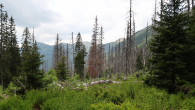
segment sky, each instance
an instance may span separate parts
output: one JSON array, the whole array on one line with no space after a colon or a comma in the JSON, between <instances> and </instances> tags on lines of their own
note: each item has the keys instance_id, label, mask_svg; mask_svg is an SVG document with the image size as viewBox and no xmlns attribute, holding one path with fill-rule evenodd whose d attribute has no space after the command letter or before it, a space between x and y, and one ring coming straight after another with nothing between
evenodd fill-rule
<instances>
[{"instance_id":1,"label":"sky","mask_svg":"<svg viewBox=\"0 0 195 110\"><path fill-rule=\"evenodd\" d=\"M3 3L5 12L7 10L9 16L14 16L17 32L18 39L21 43L22 38L22 34L25 27L28 27L31 32L33 31L33 26L34 28L36 39L39 42L45 43L50 45L54 44L57 33L58 33L63 42L70 43L71 41L71 33L74 32L74 39L80 31L83 41L91 41L92 32L93 26L95 22L95 18L97 15L99 26L103 27L104 34L104 38L103 42L106 43L115 41L125 36L125 29L126 25L129 15L129 0L0 0L0 3ZM135 17L136 31L140 30L147 26L147 22L151 25L151 20L154 10L155 0L133 0L132 10L133 10Z\"/></svg>"}]
</instances>

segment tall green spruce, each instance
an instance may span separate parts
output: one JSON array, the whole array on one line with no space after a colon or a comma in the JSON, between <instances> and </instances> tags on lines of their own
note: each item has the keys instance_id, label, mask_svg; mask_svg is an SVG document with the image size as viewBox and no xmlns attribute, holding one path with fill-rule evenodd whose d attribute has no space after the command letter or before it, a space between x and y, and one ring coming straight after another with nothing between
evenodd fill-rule
<instances>
[{"instance_id":1,"label":"tall green spruce","mask_svg":"<svg viewBox=\"0 0 195 110\"><path fill-rule=\"evenodd\" d=\"M21 70L22 71L20 75L20 79L23 84L26 87L23 89L34 89L42 87L42 81L41 81L43 77L43 73L41 72L39 68L42 63L41 59L43 56L38 52L38 48L34 37L34 32L32 36L31 35L27 27L26 27L23 33L23 38L22 49L21 47L22 53L21 52L22 57Z\"/></svg>"},{"instance_id":2,"label":"tall green spruce","mask_svg":"<svg viewBox=\"0 0 195 110\"><path fill-rule=\"evenodd\" d=\"M184 60L187 66L186 67L186 72L188 73L183 75L183 79L192 83L195 83L195 66L194 68L195 64L195 6L192 10L189 21L189 26L188 30L189 28L188 32L189 36L188 34L188 42L185 46L185 58Z\"/></svg>"},{"instance_id":3,"label":"tall green spruce","mask_svg":"<svg viewBox=\"0 0 195 110\"><path fill-rule=\"evenodd\" d=\"M9 66L9 70L11 74L11 76L13 79L19 75L21 62L20 50L18 45L16 35L16 31L14 21L15 20L11 17L9 20L10 24L9 25L9 37L10 35L9 41L8 48Z\"/></svg>"},{"instance_id":4,"label":"tall green spruce","mask_svg":"<svg viewBox=\"0 0 195 110\"><path fill-rule=\"evenodd\" d=\"M82 81L84 77L84 68L85 60L84 59L87 53L86 52L85 46L82 42L81 34L79 33L78 33L77 37L76 41L77 39L75 47L76 54L75 61L74 59L75 65L74 64L75 68L75 71L79 76L81 79Z\"/></svg>"},{"instance_id":5,"label":"tall green spruce","mask_svg":"<svg viewBox=\"0 0 195 110\"><path fill-rule=\"evenodd\" d=\"M66 64L66 58L64 55L62 56L61 57L58 64L57 63L57 67L56 71L58 79L62 81L67 80L68 76L68 70Z\"/></svg>"},{"instance_id":6,"label":"tall green spruce","mask_svg":"<svg viewBox=\"0 0 195 110\"><path fill-rule=\"evenodd\" d=\"M144 69L144 67L142 55L141 52L142 54L142 51L138 53L136 60L136 66L135 64L137 72L139 70L140 70Z\"/></svg>"},{"instance_id":7,"label":"tall green spruce","mask_svg":"<svg viewBox=\"0 0 195 110\"><path fill-rule=\"evenodd\" d=\"M1 76L0 81L1 79L1 84L3 87L7 87L10 82L14 80L12 79L19 73L20 61L20 57L19 48L17 42L15 26L13 17L9 18L7 12L3 10L3 6L4 5L0 4L0 39L0 72Z\"/></svg>"},{"instance_id":8,"label":"tall green spruce","mask_svg":"<svg viewBox=\"0 0 195 110\"><path fill-rule=\"evenodd\" d=\"M188 19L187 15L185 12L185 8L181 6L183 6L184 1L180 0L169 0L169 2L165 3L163 3L161 11L162 12L158 15L160 19L159 21L154 20L154 24L153 28L157 33L152 40L150 45L150 49L152 54L152 56L150 60L152 64L152 66L150 74L148 81L150 81L150 84L155 85L159 87L167 88L170 91L174 91L176 87L180 85L185 76L189 76L189 73L187 69L186 56L186 44L188 44L188 33L187 35ZM189 46L193 46L190 43Z\"/></svg>"}]
</instances>

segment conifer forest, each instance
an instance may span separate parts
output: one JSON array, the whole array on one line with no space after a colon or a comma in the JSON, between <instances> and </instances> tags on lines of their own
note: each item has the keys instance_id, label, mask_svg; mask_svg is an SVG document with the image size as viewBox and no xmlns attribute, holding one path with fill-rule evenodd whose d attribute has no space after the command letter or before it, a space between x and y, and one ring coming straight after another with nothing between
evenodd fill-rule
<instances>
[{"instance_id":1,"label":"conifer forest","mask_svg":"<svg viewBox=\"0 0 195 110\"><path fill-rule=\"evenodd\" d=\"M195 110L195 0L146 0L143 4L152 1L153 4L149 4L153 11L148 13L153 13L150 17L149 21L139 22L139 19L147 19L143 13L142 18L135 17L138 13L135 8L137 5L136 0L114 0L109 2L116 2L115 5L119 2L126 4L129 7L125 10L113 9L112 14L122 11L126 12L126 15L122 17L125 24L122 28L117 21L113 22L111 16L107 21L103 22L105 18L96 14L90 22L91 30L86 28L88 23L81 20L90 16L81 15L83 14L90 15L90 10L94 7L90 6L86 8L88 11L81 13L69 10L64 12L64 17L71 20L67 24L67 28L62 28L64 24L54 24L49 26L45 23L53 21L46 18L51 14L51 18L60 19L61 15L55 14L55 11L45 12L40 9L32 8L40 16L32 17L34 13L24 13L28 11L30 7L34 6L37 0L34 1L24 9L20 10L24 4L16 3L9 4L14 1L1 0L0 3L0 110ZM46 30L52 27L53 30L47 31L43 34L38 34L44 31L39 29L37 25L29 25L30 22L36 22L42 17L44 24L41 24ZM69 6L82 11L83 8L80 2L75 6ZM79 19L65 13L69 11L77 15ZM112 34L107 30L115 27L113 26L118 25ZM69 25L76 20L80 20L79 24ZM24 20L23 16L29 17L28 22ZM55 30L65 31L65 35ZM100 9L105 6L110 7L101 3ZM43 37L51 34L49 33L56 33L49 37ZM117 29L120 29L124 32L120 34ZM89 38L85 33L89 31ZM86 5L88 0L83 0ZM97 0L91 0L95 4ZM139 7L138 11L145 7ZM141 30L139 26L145 26ZM117 33L118 38L113 36ZM44 42L48 42L55 41L49 44ZM82 30L77 31L78 27ZM37 2L42 3L45 0ZM103 9L102 13L107 11ZM110 26L106 26L111 22ZM90 39L87 43L86 39ZM63 3L69 2L66 0Z\"/></svg>"}]
</instances>

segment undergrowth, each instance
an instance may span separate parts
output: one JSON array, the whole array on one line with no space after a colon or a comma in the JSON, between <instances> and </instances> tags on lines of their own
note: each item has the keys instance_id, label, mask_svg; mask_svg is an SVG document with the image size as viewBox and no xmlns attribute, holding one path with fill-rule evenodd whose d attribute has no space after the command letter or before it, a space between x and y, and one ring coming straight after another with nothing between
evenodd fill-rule
<instances>
[{"instance_id":1,"label":"undergrowth","mask_svg":"<svg viewBox=\"0 0 195 110\"><path fill-rule=\"evenodd\" d=\"M0 101L0 110L35 110L33 109L40 110L38 109L45 110L102 110L168 110L172 109L177 110L181 110L185 109L187 110L191 110L195 109L195 97L193 96L184 95L183 93L174 94L170 94L163 90L157 89L154 87L150 87L144 84L141 80L137 80L136 78L132 77L127 80L128 81L123 81L119 84L102 84L92 85L85 89L78 89L78 90L67 88L62 89L56 88L50 88L39 90L32 90L26 93L22 96L12 96L7 99Z\"/></svg>"}]
</instances>

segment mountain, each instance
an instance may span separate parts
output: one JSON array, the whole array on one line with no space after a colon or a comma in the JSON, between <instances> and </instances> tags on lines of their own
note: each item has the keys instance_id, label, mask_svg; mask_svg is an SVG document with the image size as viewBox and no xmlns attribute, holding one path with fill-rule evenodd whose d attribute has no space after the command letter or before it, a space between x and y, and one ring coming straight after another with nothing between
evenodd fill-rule
<instances>
[{"instance_id":1,"label":"mountain","mask_svg":"<svg viewBox=\"0 0 195 110\"><path fill-rule=\"evenodd\" d=\"M49 70L52 66L52 62L53 50L53 45L49 45L42 43L38 42L39 52L43 55L44 55L43 61L47 62L48 64L48 65ZM146 36L146 32L147 28L145 28L137 32L136 33L136 43L139 48L143 47L145 43ZM107 52L108 54L109 49L109 45L115 47L119 42L119 40L117 40L117 41L104 44L106 54ZM72 44L69 44L69 59L71 62L73 58L72 54L73 56L72 48ZM148 40L149 42L152 37L152 30L151 26L149 26L148 31ZM85 46L88 53L91 45L91 43L89 42L83 42L83 43ZM67 48L67 43L63 43L63 46L65 47L65 51ZM120 41L123 41L124 39L125 38L121 38Z\"/></svg>"},{"instance_id":2,"label":"mountain","mask_svg":"<svg viewBox=\"0 0 195 110\"><path fill-rule=\"evenodd\" d=\"M147 29L147 27L143 29L137 32L136 31L135 37L136 35L136 43L138 47L143 47L145 43L146 39ZM150 41L152 37L152 28L150 25L148 28L148 41Z\"/></svg>"}]
</instances>

